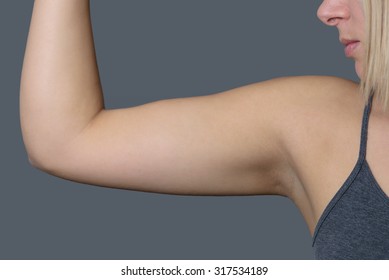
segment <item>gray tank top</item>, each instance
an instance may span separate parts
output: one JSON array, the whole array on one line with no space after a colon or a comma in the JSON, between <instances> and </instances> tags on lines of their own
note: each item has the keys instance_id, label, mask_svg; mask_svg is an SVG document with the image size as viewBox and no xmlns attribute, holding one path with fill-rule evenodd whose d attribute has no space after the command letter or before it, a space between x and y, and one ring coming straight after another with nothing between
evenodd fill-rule
<instances>
[{"instance_id":1,"label":"gray tank top","mask_svg":"<svg viewBox=\"0 0 389 280\"><path fill-rule=\"evenodd\" d=\"M327 206L319 220L316 226L313 238L313 244L316 259L389 259L389 198L379 185L373 175L366 158L369 116L372 104L372 97L365 109L363 118L359 158L355 166L350 175L342 186Z\"/></svg>"}]
</instances>

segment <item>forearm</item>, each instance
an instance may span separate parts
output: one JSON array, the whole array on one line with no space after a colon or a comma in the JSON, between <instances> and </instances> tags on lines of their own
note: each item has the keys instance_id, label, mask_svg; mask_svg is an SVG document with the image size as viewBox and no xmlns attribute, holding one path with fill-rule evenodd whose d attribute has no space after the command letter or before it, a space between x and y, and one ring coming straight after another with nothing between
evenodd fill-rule
<instances>
[{"instance_id":1,"label":"forearm","mask_svg":"<svg viewBox=\"0 0 389 280\"><path fill-rule=\"evenodd\" d=\"M88 125L95 115L103 109L103 99L95 53L89 9L89 0L35 0L34 6L22 72L20 104L22 129L24 141L30 157L35 158L48 156L55 150L66 146Z\"/></svg>"}]
</instances>

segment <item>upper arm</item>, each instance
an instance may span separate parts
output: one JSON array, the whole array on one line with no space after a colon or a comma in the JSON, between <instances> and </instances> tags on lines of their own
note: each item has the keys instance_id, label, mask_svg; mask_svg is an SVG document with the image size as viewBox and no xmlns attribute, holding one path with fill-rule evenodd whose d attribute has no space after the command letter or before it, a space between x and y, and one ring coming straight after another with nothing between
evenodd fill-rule
<instances>
[{"instance_id":1,"label":"upper arm","mask_svg":"<svg viewBox=\"0 0 389 280\"><path fill-rule=\"evenodd\" d=\"M278 194L287 195L286 178L290 178L293 171L289 165L282 130L288 115L289 99L295 98L300 90L293 79L278 79L270 81L254 84L208 96L166 100L126 109L107 110L101 111L85 129L63 151L50 172L58 176L80 182L103 186L166 193L212 195Z\"/></svg>"}]
</instances>

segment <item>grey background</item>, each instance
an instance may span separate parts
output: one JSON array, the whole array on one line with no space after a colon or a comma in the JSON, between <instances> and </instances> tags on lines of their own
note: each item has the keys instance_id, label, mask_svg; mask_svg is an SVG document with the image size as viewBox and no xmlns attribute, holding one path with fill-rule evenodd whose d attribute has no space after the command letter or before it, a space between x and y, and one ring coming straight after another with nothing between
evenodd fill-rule
<instances>
[{"instance_id":1,"label":"grey background","mask_svg":"<svg viewBox=\"0 0 389 280\"><path fill-rule=\"evenodd\" d=\"M239 197L192 197L152 194L94 187L56 178L34 169L28 163L20 132L18 104L20 74L33 2L32 0L14 1L0 1L1 54L1 118L0 259L309 259L313 258L310 233L297 208L286 198L269 196ZM107 108L127 107L165 98L205 95L280 76L301 75L334 75L356 80L352 61L345 60L336 30L325 26L316 19L316 10L321 1L287 0L198 0L194 1L166 0L97 1L92 1L92 13L99 66Z\"/></svg>"}]
</instances>

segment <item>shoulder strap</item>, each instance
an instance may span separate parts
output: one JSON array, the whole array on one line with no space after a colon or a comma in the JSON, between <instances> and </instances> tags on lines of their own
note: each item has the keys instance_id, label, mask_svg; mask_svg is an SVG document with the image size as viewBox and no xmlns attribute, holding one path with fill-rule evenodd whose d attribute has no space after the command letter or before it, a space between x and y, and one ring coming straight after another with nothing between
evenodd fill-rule
<instances>
[{"instance_id":1,"label":"shoulder strap","mask_svg":"<svg viewBox=\"0 0 389 280\"><path fill-rule=\"evenodd\" d=\"M363 118L361 135L360 150L359 157L365 159L366 157L367 146L368 134L368 130L369 120L374 94L369 98L369 101L365 108Z\"/></svg>"}]
</instances>

